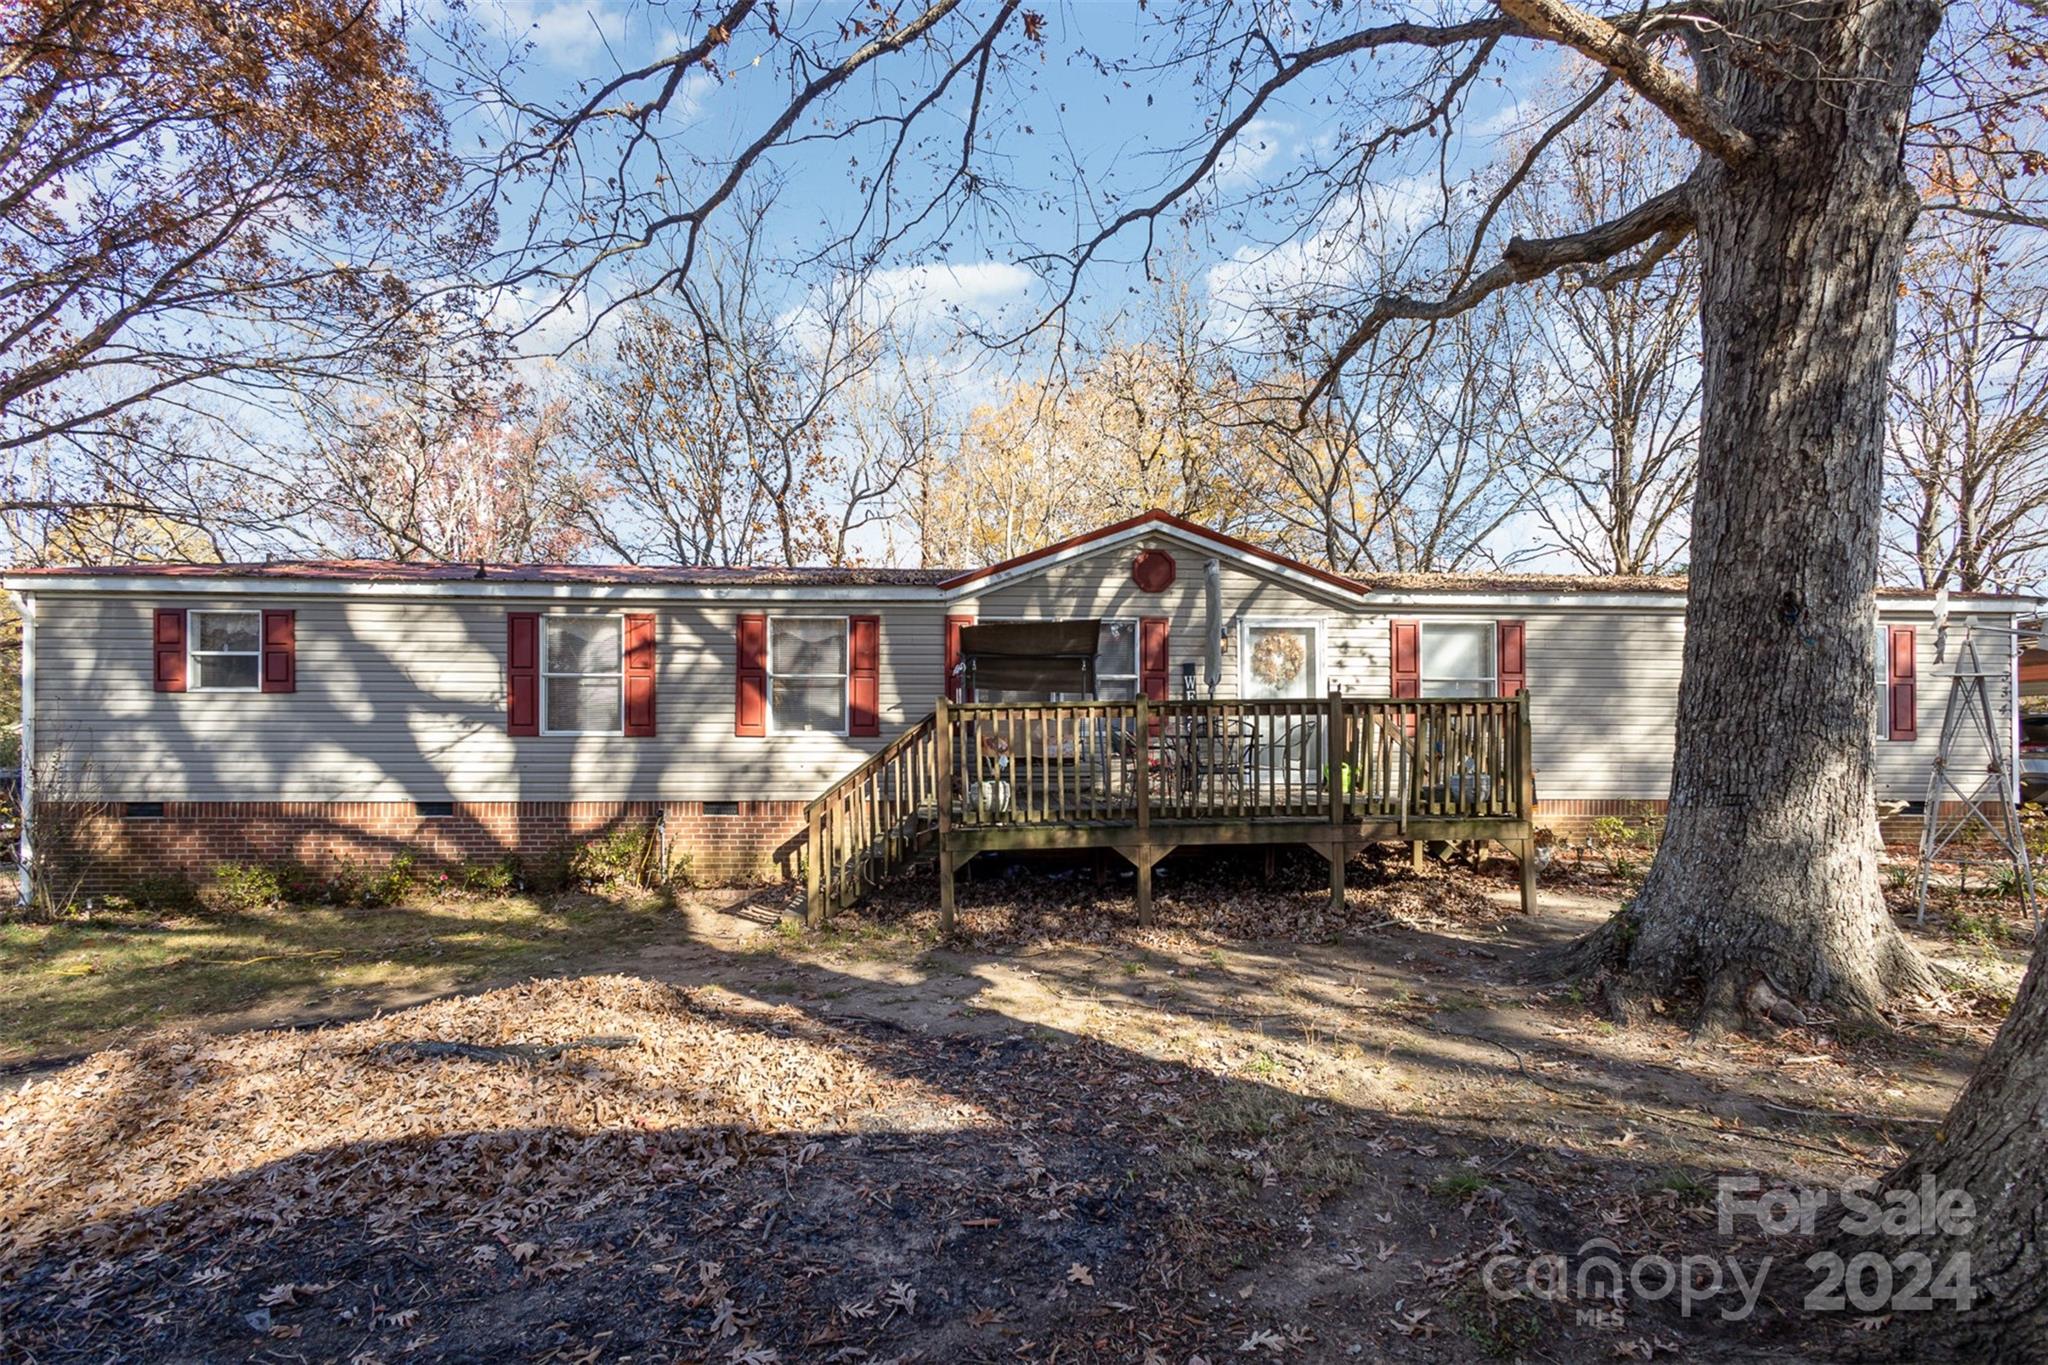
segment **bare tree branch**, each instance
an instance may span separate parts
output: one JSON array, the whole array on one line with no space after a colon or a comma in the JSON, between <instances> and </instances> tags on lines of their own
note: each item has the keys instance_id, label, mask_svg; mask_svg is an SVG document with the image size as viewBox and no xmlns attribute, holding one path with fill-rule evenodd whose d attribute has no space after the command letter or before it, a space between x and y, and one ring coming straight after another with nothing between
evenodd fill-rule
<instances>
[{"instance_id":1,"label":"bare tree branch","mask_svg":"<svg viewBox=\"0 0 2048 1365\"><path fill-rule=\"evenodd\" d=\"M1681 132L1709 154L1731 166L1740 166L1757 154L1753 137L1728 121L1690 81L1664 64L1647 48L1615 24L1560 0L1498 0L1500 8L1534 33L1564 43L1607 69L1667 115Z\"/></svg>"},{"instance_id":2,"label":"bare tree branch","mask_svg":"<svg viewBox=\"0 0 2048 1365\"><path fill-rule=\"evenodd\" d=\"M1465 286L1439 298L1427 299L1405 294L1382 294L1324 364L1322 374L1301 401L1304 414L1328 391L1337 374L1390 323L1397 321L1441 321L1466 312L1499 290L1571 267L1604 261L1671 230L1688 230L1693 220L1690 180L1656 195L1623 216L1576 233L1545 239L1510 238L1499 261Z\"/></svg>"}]
</instances>

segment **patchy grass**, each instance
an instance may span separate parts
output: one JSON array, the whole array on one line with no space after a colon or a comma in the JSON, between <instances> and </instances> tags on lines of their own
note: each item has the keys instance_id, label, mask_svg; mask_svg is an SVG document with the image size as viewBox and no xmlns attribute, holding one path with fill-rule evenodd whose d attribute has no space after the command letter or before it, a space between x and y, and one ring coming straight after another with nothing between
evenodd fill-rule
<instances>
[{"instance_id":1,"label":"patchy grass","mask_svg":"<svg viewBox=\"0 0 2048 1365\"><path fill-rule=\"evenodd\" d=\"M989 878L963 890L963 933L941 940L929 891L807 931L771 918L787 896L686 893L672 913L627 902L461 900L396 911L277 910L209 947L226 923L159 908L156 918L41 926L34 954L0 925L0 1011L20 1010L18 983L99 994L75 1005L94 1027L212 1012L207 1033L136 1030L96 1056L0 1093L0 1316L39 1359L83 1339L120 1358L242 1359L258 1354L781 1361L846 1358L1156 1360L1530 1360L1863 1358L1874 1327L1772 1314L1760 1334L1643 1305L1496 1297L1484 1275L1492 1256L1566 1253L1595 1239L1677 1255L1757 1252L1712 1217L1721 1175L1814 1186L1882 1173L1934 1126L1998 1022L1984 995L2019 981L2021 951L1957 939L1943 915L1915 940L1981 994L1915 1005L1891 1034L1817 1025L1698 1044L1671 1018L1618 1031L1578 993L1527 979L1531 956L1609 917L1613 901L1575 889L1521 920L1503 869L1367 877L1347 914L1333 918L1305 863L1284 860L1277 890L1252 860L1199 886L1190 866L1153 927L1088 882ZM467 976L544 978L405 1008L394 980L438 988ZM194 990L292 969L238 1018ZM114 937L126 958L60 977L90 931ZM218 1027L327 1013L352 1017L322 1030Z\"/></svg>"},{"instance_id":2,"label":"patchy grass","mask_svg":"<svg viewBox=\"0 0 2048 1365\"><path fill-rule=\"evenodd\" d=\"M633 946L652 936L662 923L664 902L653 896L564 895L441 900L375 909L285 905L258 906L229 913L154 914L103 910L50 922L0 922L0 1061L66 1053L123 1031L270 1008L286 1013L437 992L484 980L522 977L601 950Z\"/></svg>"}]
</instances>

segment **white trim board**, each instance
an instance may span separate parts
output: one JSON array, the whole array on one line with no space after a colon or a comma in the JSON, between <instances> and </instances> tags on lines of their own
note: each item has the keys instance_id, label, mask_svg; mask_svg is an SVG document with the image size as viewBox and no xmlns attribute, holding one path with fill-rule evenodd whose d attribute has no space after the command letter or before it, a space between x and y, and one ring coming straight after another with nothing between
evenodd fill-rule
<instances>
[{"instance_id":1,"label":"white trim board","mask_svg":"<svg viewBox=\"0 0 2048 1365\"><path fill-rule=\"evenodd\" d=\"M1280 579L1326 599L1351 604L1364 600L1358 592L1259 556L1249 555L1226 543L1182 528L1148 521L1112 534L1079 542L1049 554L945 590L943 599L949 603L979 596L1031 578L1054 567L1138 541L1153 538L1189 544L1201 552L1229 562L1247 572Z\"/></svg>"}]
</instances>

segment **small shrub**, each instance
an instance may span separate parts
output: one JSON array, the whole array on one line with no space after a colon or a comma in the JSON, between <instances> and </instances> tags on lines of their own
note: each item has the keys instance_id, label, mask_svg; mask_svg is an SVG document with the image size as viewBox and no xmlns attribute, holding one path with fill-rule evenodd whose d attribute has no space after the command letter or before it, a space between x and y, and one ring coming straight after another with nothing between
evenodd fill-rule
<instances>
[{"instance_id":1,"label":"small shrub","mask_svg":"<svg viewBox=\"0 0 2048 1365\"><path fill-rule=\"evenodd\" d=\"M1631 845L1636 841L1636 833L1625 820L1614 816L1603 816L1594 820L1590 828L1591 842L1598 846L1611 847Z\"/></svg>"},{"instance_id":2,"label":"small shrub","mask_svg":"<svg viewBox=\"0 0 2048 1365\"><path fill-rule=\"evenodd\" d=\"M458 872L461 888L473 894L485 896L500 896L510 893L519 884L519 865L509 857L488 863L465 863Z\"/></svg>"},{"instance_id":3,"label":"small shrub","mask_svg":"<svg viewBox=\"0 0 2048 1365\"><path fill-rule=\"evenodd\" d=\"M315 903L327 901L333 893L331 879L321 877L305 866L293 861L285 861L271 866L270 870L279 887L281 900L298 903Z\"/></svg>"},{"instance_id":4,"label":"small shrub","mask_svg":"<svg viewBox=\"0 0 2048 1365\"><path fill-rule=\"evenodd\" d=\"M165 914L187 913L200 907L199 888L190 878L180 872L148 874L134 878L123 887L120 896L136 909L152 913Z\"/></svg>"},{"instance_id":5,"label":"small shrub","mask_svg":"<svg viewBox=\"0 0 2048 1365\"><path fill-rule=\"evenodd\" d=\"M326 885L325 898L329 903L339 906L352 906L361 904L369 881L369 875L361 869L353 866L345 866L328 878Z\"/></svg>"},{"instance_id":6,"label":"small shrub","mask_svg":"<svg viewBox=\"0 0 2048 1365\"><path fill-rule=\"evenodd\" d=\"M285 897L284 887L276 871L263 863L233 862L216 865L207 899L217 908L230 911L247 911L264 908L281 902Z\"/></svg>"},{"instance_id":7,"label":"small shrub","mask_svg":"<svg viewBox=\"0 0 2048 1365\"><path fill-rule=\"evenodd\" d=\"M557 848L543 853L520 859L518 864L520 880L529 891L542 895L551 895L566 890L570 883L571 849Z\"/></svg>"},{"instance_id":8,"label":"small shrub","mask_svg":"<svg viewBox=\"0 0 2048 1365\"><path fill-rule=\"evenodd\" d=\"M652 831L636 828L621 828L579 845L571 855L569 873L573 881L584 886L602 886L631 878L639 881L652 852Z\"/></svg>"},{"instance_id":9,"label":"small shrub","mask_svg":"<svg viewBox=\"0 0 2048 1365\"><path fill-rule=\"evenodd\" d=\"M356 902L368 909L393 905L403 900L418 884L416 855L409 851L402 851L394 857L386 867L365 880Z\"/></svg>"}]
</instances>

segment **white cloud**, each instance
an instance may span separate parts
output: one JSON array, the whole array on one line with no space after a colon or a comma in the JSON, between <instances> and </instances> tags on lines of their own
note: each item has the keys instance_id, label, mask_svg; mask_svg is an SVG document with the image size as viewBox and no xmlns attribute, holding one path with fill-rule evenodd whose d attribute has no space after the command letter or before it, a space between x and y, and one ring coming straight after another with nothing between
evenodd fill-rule
<instances>
[{"instance_id":1,"label":"white cloud","mask_svg":"<svg viewBox=\"0 0 2048 1365\"><path fill-rule=\"evenodd\" d=\"M1312 305L1380 283L1443 209L1442 190L1434 176L1414 176L1365 187L1362 201L1325 214L1308 232L1273 244L1246 244L1205 271L1205 284L1211 300L1212 329L1225 341L1245 341L1264 327L1270 309Z\"/></svg>"},{"instance_id":2,"label":"white cloud","mask_svg":"<svg viewBox=\"0 0 2048 1365\"><path fill-rule=\"evenodd\" d=\"M947 314L963 313L986 317L1021 299L1032 287L1036 279L1026 268L1010 263L991 260L961 264L944 263L893 268L874 272L862 282L862 294L880 310L906 313L916 322Z\"/></svg>"},{"instance_id":3,"label":"white cloud","mask_svg":"<svg viewBox=\"0 0 2048 1365\"><path fill-rule=\"evenodd\" d=\"M868 328L890 327L901 335L944 348L946 331L970 327L996 327L1011 319L1011 309L1024 301L1037 278L1022 266L991 260L958 264L946 263L888 268L859 277L844 273L831 281L828 293L813 292L805 301L784 311L778 319L813 354L824 354L832 317L852 317Z\"/></svg>"},{"instance_id":4,"label":"white cloud","mask_svg":"<svg viewBox=\"0 0 2048 1365\"><path fill-rule=\"evenodd\" d=\"M1284 154L1291 158L1295 153L1292 126L1282 122L1256 117L1224 148L1210 174L1211 184L1220 189L1230 189L1246 185Z\"/></svg>"},{"instance_id":5,"label":"white cloud","mask_svg":"<svg viewBox=\"0 0 2048 1365\"><path fill-rule=\"evenodd\" d=\"M632 11L597 0L501 0L500 10L507 36L532 41L537 53L550 62L579 59L608 46L617 52L626 41Z\"/></svg>"}]
</instances>

